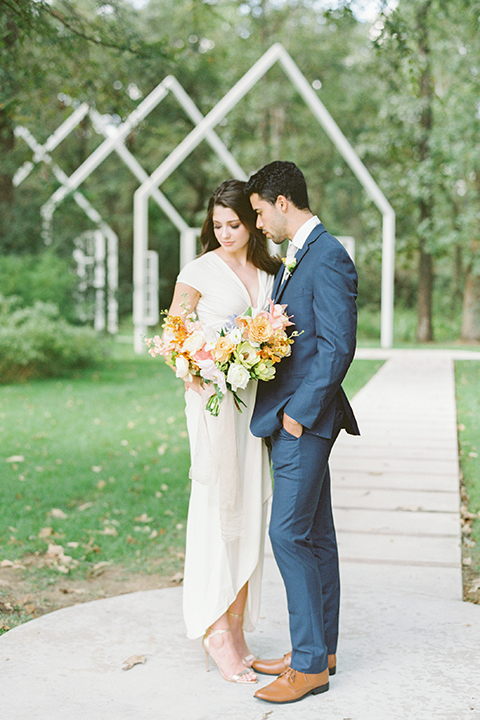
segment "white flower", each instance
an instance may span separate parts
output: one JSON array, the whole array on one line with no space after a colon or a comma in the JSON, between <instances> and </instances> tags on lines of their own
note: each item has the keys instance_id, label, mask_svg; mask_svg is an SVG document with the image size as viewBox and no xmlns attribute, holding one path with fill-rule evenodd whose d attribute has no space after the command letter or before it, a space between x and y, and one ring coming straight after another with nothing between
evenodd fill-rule
<instances>
[{"instance_id":1,"label":"white flower","mask_svg":"<svg viewBox=\"0 0 480 720\"><path fill-rule=\"evenodd\" d=\"M244 367L237 363L232 363L228 369L227 378L227 382L231 385L234 392L239 388L244 389L247 385L250 375L249 371Z\"/></svg>"},{"instance_id":2,"label":"white flower","mask_svg":"<svg viewBox=\"0 0 480 720\"><path fill-rule=\"evenodd\" d=\"M294 257L286 257L281 259L289 275L291 275L296 266L298 260Z\"/></svg>"},{"instance_id":3,"label":"white flower","mask_svg":"<svg viewBox=\"0 0 480 720\"><path fill-rule=\"evenodd\" d=\"M189 370L189 364L187 359L180 355L175 358L176 373L176 377L177 377L185 381L191 382L193 378Z\"/></svg>"},{"instance_id":4,"label":"white flower","mask_svg":"<svg viewBox=\"0 0 480 720\"><path fill-rule=\"evenodd\" d=\"M233 328L227 335L228 338L236 345L240 343L242 339L242 331L238 328Z\"/></svg>"},{"instance_id":5,"label":"white flower","mask_svg":"<svg viewBox=\"0 0 480 720\"><path fill-rule=\"evenodd\" d=\"M188 336L183 343L182 348L183 351L193 355L197 352L204 346L206 338L204 332L201 330L197 330Z\"/></svg>"},{"instance_id":6,"label":"white flower","mask_svg":"<svg viewBox=\"0 0 480 720\"><path fill-rule=\"evenodd\" d=\"M219 333L209 326L204 326L205 341L205 345L204 350L208 352L212 350L215 346L217 340L219 336Z\"/></svg>"}]
</instances>

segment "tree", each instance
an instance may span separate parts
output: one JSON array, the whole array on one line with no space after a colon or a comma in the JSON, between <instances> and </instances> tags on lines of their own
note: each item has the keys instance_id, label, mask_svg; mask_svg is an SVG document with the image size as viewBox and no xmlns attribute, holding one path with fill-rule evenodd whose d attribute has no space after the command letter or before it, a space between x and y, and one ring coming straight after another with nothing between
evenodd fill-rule
<instances>
[{"instance_id":1,"label":"tree","mask_svg":"<svg viewBox=\"0 0 480 720\"><path fill-rule=\"evenodd\" d=\"M455 301L476 252L471 240L478 232L471 224L478 211L478 192L474 186L478 165L477 148L478 122L475 109L479 91L476 65L480 58L476 47L473 9L477 2L445 3L438 0L400 0L395 12L385 15L375 26L377 55L372 71L377 71L384 91L378 127L369 137L369 151L381 168L382 176L399 218L399 249L404 257L417 258L417 337L420 342L433 339L434 301L437 305L437 314L458 310ZM469 296L476 283L468 282L465 288ZM380 146L383 157L377 151Z\"/></svg>"}]
</instances>

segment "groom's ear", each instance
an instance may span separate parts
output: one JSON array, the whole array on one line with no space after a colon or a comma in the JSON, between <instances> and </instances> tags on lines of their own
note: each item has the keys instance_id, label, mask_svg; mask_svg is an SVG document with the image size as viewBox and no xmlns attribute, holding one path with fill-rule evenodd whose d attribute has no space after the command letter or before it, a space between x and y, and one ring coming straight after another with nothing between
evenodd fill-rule
<instances>
[{"instance_id":1,"label":"groom's ear","mask_svg":"<svg viewBox=\"0 0 480 720\"><path fill-rule=\"evenodd\" d=\"M284 196L282 195L278 195L276 200L275 202L275 206L280 212L285 213L288 211L289 203L288 199Z\"/></svg>"}]
</instances>

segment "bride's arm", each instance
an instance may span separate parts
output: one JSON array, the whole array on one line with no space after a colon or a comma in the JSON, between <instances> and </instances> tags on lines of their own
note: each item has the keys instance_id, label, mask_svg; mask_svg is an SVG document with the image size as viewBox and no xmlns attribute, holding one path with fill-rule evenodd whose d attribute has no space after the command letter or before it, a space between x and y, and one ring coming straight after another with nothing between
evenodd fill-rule
<instances>
[{"instance_id":1,"label":"bride's arm","mask_svg":"<svg viewBox=\"0 0 480 720\"><path fill-rule=\"evenodd\" d=\"M186 313L192 312L194 311L201 296L197 290L191 286L184 283L180 282L176 283L172 302L168 312L169 315L184 317Z\"/></svg>"},{"instance_id":2,"label":"bride's arm","mask_svg":"<svg viewBox=\"0 0 480 720\"><path fill-rule=\"evenodd\" d=\"M168 315L184 317L186 313L194 311L201 296L199 292L194 288L184 283L179 282L175 286L172 302L168 312ZM194 376L191 382L185 381L185 388L190 388L200 394L203 388L202 378Z\"/></svg>"}]
</instances>

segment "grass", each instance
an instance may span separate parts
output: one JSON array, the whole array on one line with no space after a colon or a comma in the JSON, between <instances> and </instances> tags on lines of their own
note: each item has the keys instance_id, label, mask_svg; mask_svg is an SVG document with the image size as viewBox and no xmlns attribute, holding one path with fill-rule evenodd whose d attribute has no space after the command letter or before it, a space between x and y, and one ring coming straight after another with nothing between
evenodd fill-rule
<instances>
[{"instance_id":1,"label":"grass","mask_svg":"<svg viewBox=\"0 0 480 720\"><path fill-rule=\"evenodd\" d=\"M434 325L433 329L435 342L426 344L417 342L416 338L417 324L417 311L413 308L403 308L396 306L394 313L394 322L393 341L394 347L424 349L428 347L464 349L470 350L476 348L470 344L460 342L460 316L444 312L436 312L434 316ZM363 347L378 347L380 343L381 314L379 308L361 307L358 314L358 331L357 335L359 345Z\"/></svg>"},{"instance_id":2,"label":"grass","mask_svg":"<svg viewBox=\"0 0 480 720\"><path fill-rule=\"evenodd\" d=\"M460 461L464 494L462 498L464 505L468 507L463 509L464 560L471 558L471 568L475 573L480 573L480 362L458 361L455 364L457 411Z\"/></svg>"},{"instance_id":3,"label":"grass","mask_svg":"<svg viewBox=\"0 0 480 720\"><path fill-rule=\"evenodd\" d=\"M118 348L117 357L94 371L84 371L69 379L38 381L0 387L0 434L3 459L0 466L3 501L0 507L0 544L2 557L13 561L31 553L43 553L49 543L61 545L74 562L67 563L52 559L52 565L65 565L70 572L78 572L99 562L120 562L131 568L148 568L149 562L164 556L168 562L169 547L182 545L189 492L188 469L188 441L185 427L182 387L163 364L148 357L135 357L129 348Z\"/></svg>"},{"instance_id":4,"label":"grass","mask_svg":"<svg viewBox=\"0 0 480 720\"><path fill-rule=\"evenodd\" d=\"M188 479L189 451L184 412L183 385L163 363L148 356L135 356L129 346L118 345L113 358L94 371L83 371L67 379L37 381L0 387L0 434L2 453L0 472L3 500L0 506L0 560L17 561L32 555L43 558L43 573L61 572L76 576L90 572L101 562L118 563L131 570L170 572L178 561L178 549L183 549L190 484ZM346 378L345 387L350 398L375 373L382 361L356 360Z\"/></svg>"}]
</instances>

